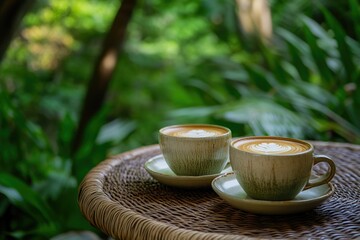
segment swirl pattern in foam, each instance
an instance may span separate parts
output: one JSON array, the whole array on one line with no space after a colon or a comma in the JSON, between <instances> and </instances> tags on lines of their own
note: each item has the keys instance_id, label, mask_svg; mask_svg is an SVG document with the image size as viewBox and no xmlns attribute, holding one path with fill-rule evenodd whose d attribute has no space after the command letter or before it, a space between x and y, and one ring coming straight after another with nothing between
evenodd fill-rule
<instances>
[{"instance_id":1,"label":"swirl pattern in foam","mask_svg":"<svg viewBox=\"0 0 360 240\"><path fill-rule=\"evenodd\" d=\"M183 126L177 126L165 128L160 131L164 134L177 137L196 138L213 137L223 135L228 133L228 130L227 130L223 128L210 126L202 125L185 125Z\"/></svg>"},{"instance_id":2,"label":"swirl pattern in foam","mask_svg":"<svg viewBox=\"0 0 360 240\"><path fill-rule=\"evenodd\" d=\"M309 149L309 147L299 142L288 141L284 140L270 139L250 139L248 140L241 141L236 144L236 146L238 149L252 153L267 154L293 154L303 152Z\"/></svg>"},{"instance_id":3,"label":"swirl pattern in foam","mask_svg":"<svg viewBox=\"0 0 360 240\"><path fill-rule=\"evenodd\" d=\"M271 143L261 143L248 146L250 147L252 151L259 152L272 153L276 153L287 152L292 149L291 148L291 147L287 145L281 145L277 143L269 142Z\"/></svg>"},{"instance_id":4,"label":"swirl pattern in foam","mask_svg":"<svg viewBox=\"0 0 360 240\"><path fill-rule=\"evenodd\" d=\"M190 137L194 138L201 137L209 137L219 135L216 132L212 131L208 131L200 129L192 129L194 130L189 130L181 131L174 133L174 136L185 137Z\"/></svg>"}]
</instances>

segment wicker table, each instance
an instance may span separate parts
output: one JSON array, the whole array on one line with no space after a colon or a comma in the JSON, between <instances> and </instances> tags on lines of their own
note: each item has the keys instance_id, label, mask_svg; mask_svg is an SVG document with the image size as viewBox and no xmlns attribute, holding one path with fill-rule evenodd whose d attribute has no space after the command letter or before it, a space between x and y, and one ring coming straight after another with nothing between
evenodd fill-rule
<instances>
[{"instance_id":1,"label":"wicker table","mask_svg":"<svg viewBox=\"0 0 360 240\"><path fill-rule=\"evenodd\" d=\"M115 239L236 239L283 238L297 239L301 238L332 239L360 239L360 146L349 144L314 142L316 153L325 154L333 158L337 166L337 173L332 181L335 187L335 194L323 204L310 211L295 215L279 216L265 216L246 213L232 207L225 202L213 192L211 188L200 190L185 190L168 187L159 183L148 174L143 167L146 160L160 153L158 145L147 146L112 157L102 162L87 174L80 186L78 200L81 211L90 223ZM324 171L321 166L314 171Z\"/></svg>"}]
</instances>

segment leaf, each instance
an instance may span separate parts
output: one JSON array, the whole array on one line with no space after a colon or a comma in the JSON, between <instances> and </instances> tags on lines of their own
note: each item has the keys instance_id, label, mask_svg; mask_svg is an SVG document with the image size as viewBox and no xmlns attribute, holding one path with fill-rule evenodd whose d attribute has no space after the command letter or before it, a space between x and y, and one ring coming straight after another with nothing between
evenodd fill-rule
<instances>
[{"instance_id":1,"label":"leaf","mask_svg":"<svg viewBox=\"0 0 360 240\"><path fill-rule=\"evenodd\" d=\"M57 141L59 141L65 145L66 145L70 144L72 139L75 128L75 122L71 116L67 111L60 123L59 136L58 135L59 140Z\"/></svg>"},{"instance_id":2,"label":"leaf","mask_svg":"<svg viewBox=\"0 0 360 240\"><path fill-rule=\"evenodd\" d=\"M126 121L118 119L116 119L102 126L96 140L97 143L102 144L106 142L110 142L118 143L131 133L135 128L136 126L135 122L131 121Z\"/></svg>"},{"instance_id":3,"label":"leaf","mask_svg":"<svg viewBox=\"0 0 360 240\"><path fill-rule=\"evenodd\" d=\"M263 135L284 136L300 138L305 138L305 133L308 127L302 119L296 114L278 104L269 98L257 99L248 98L239 101L225 108L218 114L228 121L237 123L248 124L255 135Z\"/></svg>"},{"instance_id":4,"label":"leaf","mask_svg":"<svg viewBox=\"0 0 360 240\"><path fill-rule=\"evenodd\" d=\"M309 95L299 93L297 89L291 88L284 88L284 93L287 94L287 100L295 107L305 112L309 110L314 111L323 115L322 117L326 116L327 118L331 119L331 121L336 123L343 128L343 133L345 130L348 134L346 135L356 135L360 136L360 129L355 126L346 119L338 114L333 109L329 107L329 103L327 101L323 102L319 102L319 96L316 96L309 99ZM320 89L313 88L312 91L316 92L320 90ZM321 95L320 93L317 95Z\"/></svg>"},{"instance_id":5,"label":"leaf","mask_svg":"<svg viewBox=\"0 0 360 240\"><path fill-rule=\"evenodd\" d=\"M201 93L204 97L207 96L215 101L215 103L221 103L226 101L226 97L224 95L221 91L223 89L218 88L214 88L209 84L205 81L203 81L199 79L192 79L192 80L189 84L189 86L193 87L201 91Z\"/></svg>"},{"instance_id":6,"label":"leaf","mask_svg":"<svg viewBox=\"0 0 360 240\"><path fill-rule=\"evenodd\" d=\"M215 113L220 108L217 106L210 106L206 107L197 107L183 108L171 111L167 114L170 119L182 119L182 120L186 119L192 121L199 121L199 119L203 119L208 118Z\"/></svg>"},{"instance_id":7,"label":"leaf","mask_svg":"<svg viewBox=\"0 0 360 240\"><path fill-rule=\"evenodd\" d=\"M310 69L315 70L316 66L314 62L312 59L309 46L302 40L298 37L292 33L285 29L279 28L277 32L287 43L288 48L292 59L292 63L296 68L303 81L309 81L310 77Z\"/></svg>"},{"instance_id":8,"label":"leaf","mask_svg":"<svg viewBox=\"0 0 360 240\"><path fill-rule=\"evenodd\" d=\"M70 157L71 153L71 144L75 130L76 129L75 122L68 112L66 112L66 113L62 119L60 120L60 124L57 139L58 137L57 142L59 146L59 154L64 157Z\"/></svg>"},{"instance_id":9,"label":"leaf","mask_svg":"<svg viewBox=\"0 0 360 240\"><path fill-rule=\"evenodd\" d=\"M328 106L330 105L334 105L335 101L337 100L335 96L325 89L317 85L309 83L303 82L296 82L289 86L289 88L293 88L295 89L297 93L306 98ZM298 97L298 95L296 96L289 96L294 99L294 102L296 102L296 97Z\"/></svg>"},{"instance_id":10,"label":"leaf","mask_svg":"<svg viewBox=\"0 0 360 240\"><path fill-rule=\"evenodd\" d=\"M0 172L0 192L5 195L12 204L26 212L39 221L48 224L55 224L55 218L53 212L43 199L34 191L19 179L11 175L6 173Z\"/></svg>"},{"instance_id":11,"label":"leaf","mask_svg":"<svg viewBox=\"0 0 360 240\"><path fill-rule=\"evenodd\" d=\"M311 54L315 63L316 63L317 69L321 76L323 80L323 82L326 82L334 84L333 74L331 72L327 64L327 57L324 51L317 44L317 39L313 33L312 33L307 25L306 24L303 28L305 33L305 36L311 50Z\"/></svg>"},{"instance_id":12,"label":"leaf","mask_svg":"<svg viewBox=\"0 0 360 240\"><path fill-rule=\"evenodd\" d=\"M302 81L300 80L302 79L300 75L301 69L299 72L297 68L289 62L287 61L282 61L280 64L282 68L288 75L292 79L296 81ZM306 81L305 79L304 81Z\"/></svg>"},{"instance_id":13,"label":"leaf","mask_svg":"<svg viewBox=\"0 0 360 240\"><path fill-rule=\"evenodd\" d=\"M244 66L244 68L247 72L249 77L249 82L254 84L257 88L265 92L271 91L270 90L274 87L275 87L279 85L275 80L275 82L269 81L269 75L272 75L264 69L259 66L249 64L248 66ZM272 77L271 81L273 79Z\"/></svg>"},{"instance_id":14,"label":"leaf","mask_svg":"<svg viewBox=\"0 0 360 240\"><path fill-rule=\"evenodd\" d=\"M277 34L278 34L283 38L289 43L295 47L299 52L300 53L307 55L305 56L310 56L310 50L308 44L293 33L283 28L280 28L276 30Z\"/></svg>"},{"instance_id":15,"label":"leaf","mask_svg":"<svg viewBox=\"0 0 360 240\"><path fill-rule=\"evenodd\" d=\"M349 46L346 41L346 35L344 31L341 26L330 13L330 12L323 8L322 10L327 22L332 30L333 30L335 39L336 39L337 45L339 51L342 64L346 72L346 77L345 81L348 82L355 80L353 75L355 68L355 66L352 58L353 54Z\"/></svg>"},{"instance_id":16,"label":"leaf","mask_svg":"<svg viewBox=\"0 0 360 240\"><path fill-rule=\"evenodd\" d=\"M246 72L244 71L236 70L238 71L232 70L227 70L222 73L223 77L223 78L234 81L242 83L247 83L249 82L249 78Z\"/></svg>"},{"instance_id":17,"label":"leaf","mask_svg":"<svg viewBox=\"0 0 360 240\"><path fill-rule=\"evenodd\" d=\"M340 61L339 58L340 57L336 41L335 40L332 35L329 34L320 24L309 18L305 16L302 17L303 22L314 36L316 40L316 44L326 55L326 62L329 68L330 69L335 72L341 70L342 66Z\"/></svg>"},{"instance_id":18,"label":"leaf","mask_svg":"<svg viewBox=\"0 0 360 240\"><path fill-rule=\"evenodd\" d=\"M301 12L302 13L308 12L308 10L313 8L314 7L312 2L307 0L298 0L294 1L268 1L271 5L273 22L274 22L274 26L286 26L287 28L291 28L293 29L297 27L298 17L296 16L299 16Z\"/></svg>"},{"instance_id":19,"label":"leaf","mask_svg":"<svg viewBox=\"0 0 360 240\"><path fill-rule=\"evenodd\" d=\"M272 75L277 82L281 84L286 84L289 78L287 72L283 69L283 65L281 64L282 60L280 56L278 56L275 52L270 49L266 47L264 47L262 51L263 54L266 60L266 62Z\"/></svg>"},{"instance_id":20,"label":"leaf","mask_svg":"<svg viewBox=\"0 0 360 240\"><path fill-rule=\"evenodd\" d=\"M301 18L302 22L307 26L312 34L319 39L321 39L327 41L327 47L336 48L336 42L331 38L326 30L316 22L312 19L308 17L303 15Z\"/></svg>"},{"instance_id":21,"label":"leaf","mask_svg":"<svg viewBox=\"0 0 360 240\"><path fill-rule=\"evenodd\" d=\"M357 39L360 39L360 24L359 26L360 18L360 5L358 1L359 0L349 0L350 8L352 17L351 18L355 27L356 35L357 35Z\"/></svg>"},{"instance_id":22,"label":"leaf","mask_svg":"<svg viewBox=\"0 0 360 240\"><path fill-rule=\"evenodd\" d=\"M347 36L346 39L346 41L349 46L350 47L354 57L355 57L356 65L359 66L360 64L360 43L357 41ZM356 78L354 79L358 79L360 78Z\"/></svg>"},{"instance_id":23,"label":"leaf","mask_svg":"<svg viewBox=\"0 0 360 240\"><path fill-rule=\"evenodd\" d=\"M62 166L59 166L57 168L53 167L47 175L47 177L38 181L34 183L34 188L37 192L41 192L43 197L44 198L52 200L56 199L60 197L63 191L69 188L76 188L77 184L73 176L71 176L71 163L70 159L65 160L58 157L52 160Z\"/></svg>"}]
</instances>

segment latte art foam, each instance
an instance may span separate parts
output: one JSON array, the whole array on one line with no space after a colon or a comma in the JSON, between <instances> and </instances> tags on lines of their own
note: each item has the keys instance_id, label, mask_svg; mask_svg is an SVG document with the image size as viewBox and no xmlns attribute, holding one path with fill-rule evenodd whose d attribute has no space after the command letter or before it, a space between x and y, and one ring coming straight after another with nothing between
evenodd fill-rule
<instances>
[{"instance_id":1,"label":"latte art foam","mask_svg":"<svg viewBox=\"0 0 360 240\"><path fill-rule=\"evenodd\" d=\"M281 153L290 151L292 149L291 146L287 145L281 145L277 143L269 142L271 143L262 143L251 145L249 145L250 149L253 151L257 152L274 153Z\"/></svg>"},{"instance_id":2,"label":"latte art foam","mask_svg":"<svg viewBox=\"0 0 360 240\"><path fill-rule=\"evenodd\" d=\"M168 135L178 137L194 138L213 137L223 135L228 133L228 132L225 128L215 127L203 125L186 125L184 126L177 126L166 128L162 130L162 133Z\"/></svg>"},{"instance_id":3,"label":"latte art foam","mask_svg":"<svg viewBox=\"0 0 360 240\"><path fill-rule=\"evenodd\" d=\"M175 132L173 136L186 137L190 137L194 138L199 137L209 137L219 135L216 132L208 131L200 129L196 130L192 130L184 131Z\"/></svg>"},{"instance_id":4,"label":"latte art foam","mask_svg":"<svg viewBox=\"0 0 360 240\"><path fill-rule=\"evenodd\" d=\"M300 153L305 151L309 149L310 148L306 145L302 143L283 140L271 139L250 139L246 140L237 142L235 147L241 150L246 151L251 153L268 154L289 154Z\"/></svg>"}]
</instances>

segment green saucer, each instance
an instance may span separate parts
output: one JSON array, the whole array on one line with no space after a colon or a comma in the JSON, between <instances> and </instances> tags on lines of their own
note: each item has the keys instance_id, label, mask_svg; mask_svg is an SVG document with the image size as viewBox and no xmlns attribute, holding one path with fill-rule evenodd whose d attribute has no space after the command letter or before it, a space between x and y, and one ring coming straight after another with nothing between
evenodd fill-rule
<instances>
[{"instance_id":1,"label":"green saucer","mask_svg":"<svg viewBox=\"0 0 360 240\"><path fill-rule=\"evenodd\" d=\"M215 178L212 182L212 188L222 199L232 206L241 210L252 213L266 215L280 215L293 214L311 210L329 198L334 193L334 186L330 183L316 187L300 192L293 200L285 201L273 201L255 200L247 196L247 195L236 179L235 174L233 173L229 173Z\"/></svg>"},{"instance_id":2,"label":"green saucer","mask_svg":"<svg viewBox=\"0 0 360 240\"><path fill-rule=\"evenodd\" d=\"M157 155L147 161L144 165L145 170L155 179L162 184L174 187L191 189L192 188L200 188L211 187L211 183L213 179L223 174L231 172L232 170L229 163L228 163L223 171L217 174L197 176L179 176L174 173L169 167L164 158L163 155Z\"/></svg>"}]
</instances>

